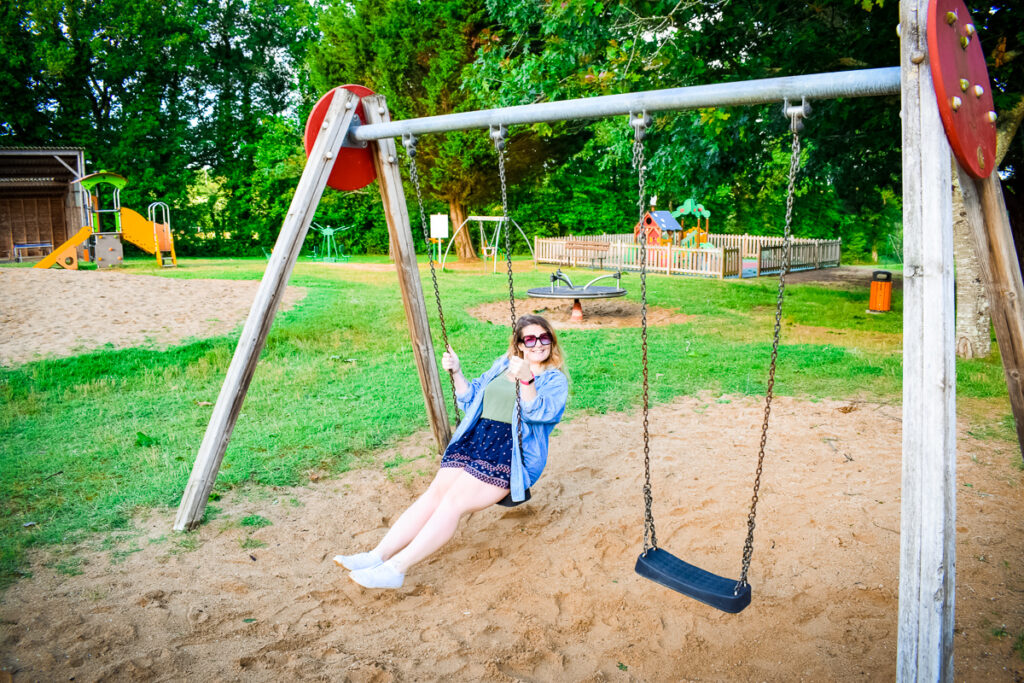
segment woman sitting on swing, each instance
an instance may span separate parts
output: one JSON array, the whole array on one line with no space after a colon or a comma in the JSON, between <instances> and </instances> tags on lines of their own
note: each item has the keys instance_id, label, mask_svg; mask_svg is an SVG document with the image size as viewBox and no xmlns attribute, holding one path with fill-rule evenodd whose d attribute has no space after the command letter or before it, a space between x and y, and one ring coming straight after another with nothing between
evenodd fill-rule
<instances>
[{"instance_id":1,"label":"woman sitting on swing","mask_svg":"<svg viewBox=\"0 0 1024 683\"><path fill-rule=\"evenodd\" d=\"M373 550L354 555L334 557L335 563L350 570L352 580L366 588L399 588L410 568L438 550L453 537L462 516L510 499L514 504L525 500L530 486L536 482L546 464L549 434L563 416L568 394L568 380L562 370L564 359L555 334L546 318L526 314L517 320L508 350L483 375L469 383L462 373L459 359L450 346L442 357L442 367L453 373L457 400L465 414L444 454L439 471L426 491L402 514ZM520 383L521 423L516 413L515 381ZM521 445L515 436L521 426Z\"/></svg>"}]
</instances>

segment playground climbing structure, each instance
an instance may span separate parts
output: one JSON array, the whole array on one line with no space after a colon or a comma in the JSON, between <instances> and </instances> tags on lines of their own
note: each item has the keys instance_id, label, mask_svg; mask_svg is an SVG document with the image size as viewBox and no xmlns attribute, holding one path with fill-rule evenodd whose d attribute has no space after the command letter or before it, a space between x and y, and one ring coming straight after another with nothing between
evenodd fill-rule
<instances>
[{"instance_id":1,"label":"playground climbing structure","mask_svg":"<svg viewBox=\"0 0 1024 683\"><path fill-rule=\"evenodd\" d=\"M119 266L123 261L123 240L130 242L147 253L154 255L159 267L175 267L177 263L170 223L169 207L163 202L153 202L148 206L148 218L129 208L121 206L120 192L129 182L123 176L107 171L101 171L80 178L76 181L87 198L89 225L84 226L73 236L36 264L35 268L47 269L55 265L68 269L78 269L80 262L94 262L99 269ZM102 190L110 187L111 191L107 202L101 201Z\"/></svg>"},{"instance_id":2,"label":"playground climbing structure","mask_svg":"<svg viewBox=\"0 0 1024 683\"><path fill-rule=\"evenodd\" d=\"M683 236L679 241L678 246L686 248L704 248L704 246L713 247L709 242L709 221L711 212L691 198L687 200L671 215L675 218L679 219L684 231ZM687 228L685 222L688 216L692 217L696 224L691 227Z\"/></svg>"}]
</instances>

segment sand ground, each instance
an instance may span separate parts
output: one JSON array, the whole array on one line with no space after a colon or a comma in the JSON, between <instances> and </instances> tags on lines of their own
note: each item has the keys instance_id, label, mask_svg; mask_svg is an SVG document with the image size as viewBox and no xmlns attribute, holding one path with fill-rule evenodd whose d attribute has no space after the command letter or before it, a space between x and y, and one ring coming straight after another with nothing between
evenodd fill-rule
<instances>
[{"instance_id":1,"label":"sand ground","mask_svg":"<svg viewBox=\"0 0 1024 683\"><path fill-rule=\"evenodd\" d=\"M114 348L148 345L160 347L192 337L204 338L229 332L247 316L259 283L252 281L173 279L108 270L97 271L41 270L26 268L0 268L0 365L13 365L42 358L74 355L109 345ZM288 287L279 310L287 310L306 295L302 288Z\"/></svg>"},{"instance_id":2,"label":"sand ground","mask_svg":"<svg viewBox=\"0 0 1024 683\"><path fill-rule=\"evenodd\" d=\"M516 305L518 314L533 313L545 316L556 330L569 329L597 329L615 327L639 327L641 323L641 304L621 298L582 300L583 321L577 323L571 320L573 301L569 299L548 299L527 297L523 299L517 299ZM507 301L486 303L468 311L478 319L504 325L509 325L509 305ZM647 323L650 327L691 322L695 317L675 310L652 306L647 310Z\"/></svg>"},{"instance_id":3,"label":"sand ground","mask_svg":"<svg viewBox=\"0 0 1024 683\"><path fill-rule=\"evenodd\" d=\"M643 457L638 414L583 415L561 424L553 438L549 466L526 506L484 510L465 521L451 544L412 572L405 587L396 591L366 591L350 581L329 559L338 552L371 547L397 515L426 487L438 459L428 433L416 434L377 456L379 461L411 460L399 467L358 470L296 488L242 490L216 503L222 511L193 535L172 533L173 510L156 511L138 520L137 553L85 550L81 576L64 576L47 567L56 558L43 552L34 557L33 575L0 596L0 681L68 680L357 681L479 680L490 681L836 681L892 680L895 674L898 591L901 420L899 404L781 399L776 401L760 500L752 570L753 604L739 615L726 615L644 580L633 572L643 529ZM695 564L732 577L738 575L763 405L752 398L704 396L654 408L651 415L655 516L660 546ZM1015 443L976 439L966 422L958 430L955 669L959 681L1024 681L1024 664L1012 645L1024 630L1023 493ZM261 528L243 527L238 520L256 513L273 523ZM156 297L165 278L145 278ZM135 289L142 281L121 275Z\"/></svg>"}]
</instances>

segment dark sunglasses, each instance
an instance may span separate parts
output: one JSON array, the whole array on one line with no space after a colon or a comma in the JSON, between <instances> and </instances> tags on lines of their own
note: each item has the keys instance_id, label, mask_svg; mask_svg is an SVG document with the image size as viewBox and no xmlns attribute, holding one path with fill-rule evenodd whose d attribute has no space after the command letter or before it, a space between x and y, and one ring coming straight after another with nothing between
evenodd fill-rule
<instances>
[{"instance_id":1,"label":"dark sunglasses","mask_svg":"<svg viewBox=\"0 0 1024 683\"><path fill-rule=\"evenodd\" d=\"M534 348L538 341L544 346L548 346L552 344L553 340L552 336L548 333L545 332L538 336L528 335L522 337L522 343L528 348Z\"/></svg>"}]
</instances>

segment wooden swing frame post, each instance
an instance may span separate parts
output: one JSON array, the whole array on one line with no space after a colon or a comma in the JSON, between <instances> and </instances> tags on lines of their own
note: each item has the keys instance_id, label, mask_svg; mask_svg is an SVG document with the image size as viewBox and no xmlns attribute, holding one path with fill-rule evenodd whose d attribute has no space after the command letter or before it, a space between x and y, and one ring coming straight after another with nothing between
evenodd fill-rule
<instances>
[{"instance_id":1,"label":"wooden swing frame post","mask_svg":"<svg viewBox=\"0 0 1024 683\"><path fill-rule=\"evenodd\" d=\"M247 320L205 434L177 513L174 529L179 531L192 530L201 522L206 505L282 295L298 256L338 153L349 132L359 97L343 89L338 89L327 111L321 130L313 146ZM452 437L430 336L425 304L393 138L370 142L386 216L416 362L432 431L439 450L443 449ZM382 97L368 97L363 100L368 121L388 122L387 108Z\"/></svg>"},{"instance_id":2,"label":"wooden swing frame post","mask_svg":"<svg viewBox=\"0 0 1024 683\"><path fill-rule=\"evenodd\" d=\"M396 144L389 136L373 143L373 158L404 307L423 396L425 401L428 419L439 453L444 451L452 434L435 356L407 207L400 172ZM391 122L385 98L379 94L362 98L363 108L368 124Z\"/></svg>"},{"instance_id":3,"label":"wooden swing frame post","mask_svg":"<svg viewBox=\"0 0 1024 683\"><path fill-rule=\"evenodd\" d=\"M358 96L341 90L331 103L294 195L267 268L254 300L216 403L177 513L174 529L180 531L193 529L200 523L228 443L289 277L296 261L335 160L352 123Z\"/></svg>"},{"instance_id":4,"label":"wooden swing frame post","mask_svg":"<svg viewBox=\"0 0 1024 683\"><path fill-rule=\"evenodd\" d=\"M955 521L956 499L955 472L955 361L951 152L939 114L928 57L927 34L928 0L905 0L901 5L902 160L904 260L903 341L903 406L902 473L897 666L898 681L952 681L955 589Z\"/></svg>"},{"instance_id":5,"label":"wooden swing frame post","mask_svg":"<svg viewBox=\"0 0 1024 683\"><path fill-rule=\"evenodd\" d=\"M279 304L338 152L352 121L358 98L347 93L334 99L324 120L322 131L311 151L263 278L258 289L212 414L178 510L173 529L178 531L191 530L200 523L235 424Z\"/></svg>"},{"instance_id":6,"label":"wooden swing frame post","mask_svg":"<svg viewBox=\"0 0 1024 683\"><path fill-rule=\"evenodd\" d=\"M333 99L325 117L321 133L312 149L251 308L212 414L179 507L173 528L178 531L191 530L200 523L235 424L279 304L336 157L352 121L358 98L347 93Z\"/></svg>"}]
</instances>

